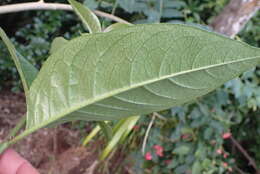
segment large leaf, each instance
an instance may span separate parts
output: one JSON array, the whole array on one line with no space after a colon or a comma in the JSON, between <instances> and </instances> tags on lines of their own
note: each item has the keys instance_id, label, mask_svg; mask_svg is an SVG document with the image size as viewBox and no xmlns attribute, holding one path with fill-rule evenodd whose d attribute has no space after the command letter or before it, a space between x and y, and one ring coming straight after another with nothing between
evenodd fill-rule
<instances>
[{"instance_id":1,"label":"large leaf","mask_svg":"<svg viewBox=\"0 0 260 174\"><path fill-rule=\"evenodd\" d=\"M38 73L38 70L30 63L18 52L16 50L14 46L5 33L2 29L1 27L0 29L0 37L3 41L7 47L12 59L14 59L13 60L18 71L26 94L27 94L30 87L33 81L36 77Z\"/></svg>"},{"instance_id":2,"label":"large leaf","mask_svg":"<svg viewBox=\"0 0 260 174\"><path fill-rule=\"evenodd\" d=\"M78 16L79 16L83 23L86 28L87 29L88 29L90 33L94 33L101 32L101 25L97 16L89 9L85 6L78 2L74 0L68 0L74 10Z\"/></svg>"},{"instance_id":3,"label":"large leaf","mask_svg":"<svg viewBox=\"0 0 260 174\"><path fill-rule=\"evenodd\" d=\"M117 23L115 23L107 27L104 31L105 32L110 32L110 31L124 28L131 26L131 24Z\"/></svg>"},{"instance_id":4,"label":"large leaf","mask_svg":"<svg viewBox=\"0 0 260 174\"><path fill-rule=\"evenodd\" d=\"M179 24L153 24L149 25L139 25L109 32L82 36L71 41L48 58L31 88L27 108L27 129L24 135L52 123L59 123L74 120L110 120L124 118L133 115L145 114L165 109L185 103L208 93L229 80L260 63L260 50L243 43L235 41L220 35L193 27Z\"/></svg>"},{"instance_id":5,"label":"large leaf","mask_svg":"<svg viewBox=\"0 0 260 174\"><path fill-rule=\"evenodd\" d=\"M69 41L62 37L56 37L51 44L50 53L51 54L52 54L67 44Z\"/></svg>"}]
</instances>

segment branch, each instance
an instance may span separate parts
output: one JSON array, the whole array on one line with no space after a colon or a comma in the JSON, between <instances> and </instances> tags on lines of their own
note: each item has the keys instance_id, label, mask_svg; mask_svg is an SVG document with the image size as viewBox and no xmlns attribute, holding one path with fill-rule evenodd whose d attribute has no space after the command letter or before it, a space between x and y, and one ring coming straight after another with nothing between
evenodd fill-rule
<instances>
[{"instance_id":1,"label":"branch","mask_svg":"<svg viewBox=\"0 0 260 174\"><path fill-rule=\"evenodd\" d=\"M58 10L73 11L73 10L71 6L67 4L55 3L46 3L42 1L37 1L39 2L20 3L16 4L6 5L0 6L0 14L12 13L17 12L33 10ZM128 24L130 24L130 23L123 19L118 17L101 11L96 10L92 11L98 16L107 18L117 22Z\"/></svg>"},{"instance_id":2,"label":"branch","mask_svg":"<svg viewBox=\"0 0 260 174\"><path fill-rule=\"evenodd\" d=\"M232 142L237 148L245 157L249 162L249 166L250 164L258 173L259 171L255 162L253 158L250 157L250 156L246 151L237 141L232 135L231 138L230 136Z\"/></svg>"},{"instance_id":3,"label":"branch","mask_svg":"<svg viewBox=\"0 0 260 174\"><path fill-rule=\"evenodd\" d=\"M226 35L231 37L232 38L240 31L251 18L253 16L254 16L260 7L260 1L258 0L231 0L227 6L224 9L213 21L211 25L215 31Z\"/></svg>"},{"instance_id":4,"label":"branch","mask_svg":"<svg viewBox=\"0 0 260 174\"><path fill-rule=\"evenodd\" d=\"M154 113L150 122L146 131L142 146L142 152L143 156L145 153L145 149L149 134L150 131L152 127L156 117L155 117Z\"/></svg>"}]
</instances>

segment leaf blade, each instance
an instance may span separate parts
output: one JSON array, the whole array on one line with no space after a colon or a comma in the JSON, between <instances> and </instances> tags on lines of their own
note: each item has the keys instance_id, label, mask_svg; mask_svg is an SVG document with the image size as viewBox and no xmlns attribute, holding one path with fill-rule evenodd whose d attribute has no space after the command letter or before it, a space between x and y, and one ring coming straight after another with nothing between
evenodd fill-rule
<instances>
[{"instance_id":1,"label":"leaf blade","mask_svg":"<svg viewBox=\"0 0 260 174\"><path fill-rule=\"evenodd\" d=\"M104 150L102 152L100 156L100 160L104 160L117 145L119 143L125 139L128 135L137 121L138 121L139 117L140 116L134 116L127 118L119 121L121 121L121 122L117 129L114 133L112 138L111 139L108 143Z\"/></svg>"},{"instance_id":2,"label":"leaf blade","mask_svg":"<svg viewBox=\"0 0 260 174\"><path fill-rule=\"evenodd\" d=\"M89 31L90 33L94 33L101 32L101 25L97 16L89 9L85 6L78 2L74 0L68 0L71 5L76 13L80 18L84 25Z\"/></svg>"},{"instance_id":3,"label":"leaf blade","mask_svg":"<svg viewBox=\"0 0 260 174\"><path fill-rule=\"evenodd\" d=\"M18 52L16 50L14 46L2 28L0 28L0 37L8 49L9 52L13 60L18 71L20 77L22 81L23 87L25 91L26 95L33 81L36 77L38 73L38 70L30 63Z\"/></svg>"},{"instance_id":4,"label":"leaf blade","mask_svg":"<svg viewBox=\"0 0 260 174\"><path fill-rule=\"evenodd\" d=\"M124 28L131 26L130 24L119 23L115 23L107 27L104 31L105 32L110 32L110 31Z\"/></svg>"},{"instance_id":5,"label":"leaf blade","mask_svg":"<svg viewBox=\"0 0 260 174\"><path fill-rule=\"evenodd\" d=\"M110 125L109 125L104 121L100 121L98 122L100 129L101 127L101 129L105 136L107 141L111 140L113 136L112 129Z\"/></svg>"},{"instance_id":6,"label":"leaf blade","mask_svg":"<svg viewBox=\"0 0 260 174\"><path fill-rule=\"evenodd\" d=\"M69 42L69 41L62 37L56 37L51 44L50 53L51 54L52 54L61 48Z\"/></svg>"},{"instance_id":7,"label":"leaf blade","mask_svg":"<svg viewBox=\"0 0 260 174\"><path fill-rule=\"evenodd\" d=\"M70 42L70 43L49 58L45 64L39 76L34 84L28 105L28 113L27 117L29 122L27 126L28 129L36 129L43 126L60 119L67 121L76 119L91 120L107 120L123 118L127 116L143 114L164 109L184 103L190 100L203 95L213 90L220 85L259 63L259 49L253 48L246 45L215 34L188 26L176 24L175 25L159 24L154 25L141 25L113 31L104 34L100 34L83 36ZM68 79L70 73L81 75L79 78L72 79ZM38 108L35 102L37 98L43 98L41 103ZM48 70L49 66L56 70L51 75ZM226 76L222 77L222 72L226 72ZM46 94L52 99L51 104ZM91 53L88 57L84 52ZM144 48L149 48L144 54ZM186 50L193 50L193 52L186 52ZM128 44L128 47L121 46ZM152 51L154 54L147 54ZM79 70L74 67L81 67ZM81 76L86 73L88 76ZM45 84L46 89L41 85ZM176 35L181 37L175 38ZM57 64L58 60L62 61ZM94 49L91 45L95 45ZM69 64L69 68L65 67ZM225 70L228 66L229 70Z\"/></svg>"}]
</instances>

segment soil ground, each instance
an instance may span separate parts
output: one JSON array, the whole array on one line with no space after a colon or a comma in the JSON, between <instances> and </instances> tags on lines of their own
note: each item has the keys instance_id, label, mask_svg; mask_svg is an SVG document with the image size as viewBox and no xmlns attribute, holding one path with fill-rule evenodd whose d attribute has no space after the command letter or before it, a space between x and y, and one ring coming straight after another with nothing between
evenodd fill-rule
<instances>
[{"instance_id":1,"label":"soil ground","mask_svg":"<svg viewBox=\"0 0 260 174\"><path fill-rule=\"evenodd\" d=\"M55 128L46 128L38 130L37 132L30 135L16 144L12 148L18 152L25 158L29 161L39 170L41 174L86 174L86 169L97 159L98 153L98 149L100 142L95 142L91 144L86 148L80 147L80 134L78 130L72 130L68 124L64 124ZM11 128L14 127L21 117L25 114L26 110L25 99L23 93L12 93L8 91L0 92L0 142L4 140ZM127 171L122 173L128 173Z\"/></svg>"}]
</instances>

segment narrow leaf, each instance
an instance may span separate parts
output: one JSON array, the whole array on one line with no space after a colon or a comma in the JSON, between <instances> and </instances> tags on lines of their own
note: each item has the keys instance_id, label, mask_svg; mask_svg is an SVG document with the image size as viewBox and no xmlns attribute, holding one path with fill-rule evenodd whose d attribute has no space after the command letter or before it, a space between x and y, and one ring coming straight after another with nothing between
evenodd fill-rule
<instances>
[{"instance_id":1,"label":"narrow leaf","mask_svg":"<svg viewBox=\"0 0 260 174\"><path fill-rule=\"evenodd\" d=\"M197 161L193 164L192 169L192 174L201 174L202 173L201 170L202 170L201 163L198 161Z\"/></svg>"},{"instance_id":2,"label":"narrow leaf","mask_svg":"<svg viewBox=\"0 0 260 174\"><path fill-rule=\"evenodd\" d=\"M173 153L180 155L185 155L189 153L190 149L190 147L183 145L184 146L180 146L173 150Z\"/></svg>"},{"instance_id":3,"label":"narrow leaf","mask_svg":"<svg viewBox=\"0 0 260 174\"><path fill-rule=\"evenodd\" d=\"M12 59L14 62L20 76L23 86L25 93L27 99L28 96L28 92L30 87L32 83L36 77L38 73L38 70L30 63L17 51L16 50L14 46L8 37L2 29L1 27L0 30L0 37L3 41L7 48L10 54ZM11 138L16 135L16 134L25 124L25 119L26 121L25 115L19 122L11 131L8 136L8 138ZM0 154L8 147L9 143L2 143L4 144L0 144Z\"/></svg>"},{"instance_id":4,"label":"narrow leaf","mask_svg":"<svg viewBox=\"0 0 260 174\"><path fill-rule=\"evenodd\" d=\"M136 124L140 117L141 116L137 116L135 117L129 121L128 126L126 128L125 132L120 139L120 142L118 143L123 144L126 139L130 133L133 129L133 128Z\"/></svg>"},{"instance_id":5,"label":"narrow leaf","mask_svg":"<svg viewBox=\"0 0 260 174\"><path fill-rule=\"evenodd\" d=\"M84 146L86 146L90 141L91 140L97 135L101 128L99 128L101 127L97 125L90 133L88 136L87 135L82 144Z\"/></svg>"},{"instance_id":6,"label":"narrow leaf","mask_svg":"<svg viewBox=\"0 0 260 174\"><path fill-rule=\"evenodd\" d=\"M111 139L113 135L112 129L107 123L103 121L99 121L98 123L107 140L107 141L111 140Z\"/></svg>"},{"instance_id":7,"label":"narrow leaf","mask_svg":"<svg viewBox=\"0 0 260 174\"><path fill-rule=\"evenodd\" d=\"M90 33L94 33L101 32L101 25L97 16L89 9L85 6L78 2L74 0L68 0L74 10L78 16L79 16L83 23L86 28L87 29L88 29Z\"/></svg>"},{"instance_id":8,"label":"narrow leaf","mask_svg":"<svg viewBox=\"0 0 260 174\"><path fill-rule=\"evenodd\" d=\"M133 115L140 115L162 110L183 104L208 93L224 83L257 65L260 61L260 50L243 43L227 38L223 36L193 27L179 24L151 24L133 26L105 33L85 35L72 40L62 48L50 56L43 66L37 78L32 85L27 106L27 129L24 134L30 133L51 123L56 123L74 120L95 120L99 121L121 119Z\"/></svg>"},{"instance_id":9,"label":"narrow leaf","mask_svg":"<svg viewBox=\"0 0 260 174\"><path fill-rule=\"evenodd\" d=\"M139 118L138 116L135 116L124 119L122 121L123 124L120 124L120 125L117 130L114 134L112 139L108 142L108 144L104 150L103 151L100 157L100 160L104 160L109 154L117 145L119 142L125 138L125 133L128 132L129 134L129 129L131 130L133 126L134 126L136 122Z\"/></svg>"},{"instance_id":10,"label":"narrow leaf","mask_svg":"<svg viewBox=\"0 0 260 174\"><path fill-rule=\"evenodd\" d=\"M21 55L17 52L14 46L1 27L0 29L0 37L3 41L7 47L12 58L19 73L20 77L22 81L23 87L26 94L27 94L30 87L33 81L36 77L38 72L38 70Z\"/></svg>"}]
</instances>

